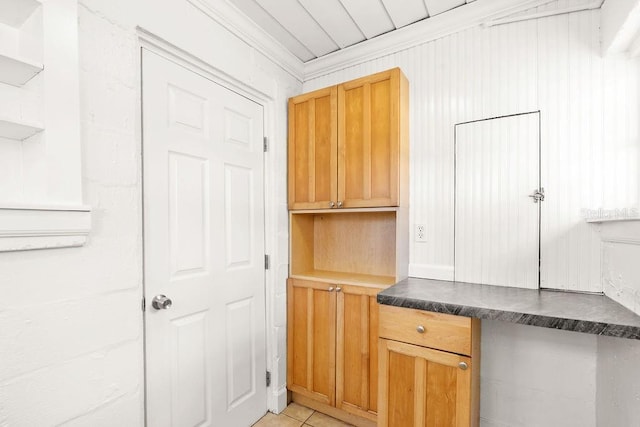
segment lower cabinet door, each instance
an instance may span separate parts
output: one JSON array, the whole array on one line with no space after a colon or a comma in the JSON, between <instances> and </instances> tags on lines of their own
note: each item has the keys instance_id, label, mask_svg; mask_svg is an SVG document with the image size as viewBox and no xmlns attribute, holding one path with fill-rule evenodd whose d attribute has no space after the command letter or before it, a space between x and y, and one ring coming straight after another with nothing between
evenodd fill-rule
<instances>
[{"instance_id":1,"label":"lower cabinet door","mask_svg":"<svg viewBox=\"0 0 640 427\"><path fill-rule=\"evenodd\" d=\"M476 424L471 418L471 382L473 365L471 358L418 346L379 338L379 388L378 427L420 427L424 426L435 427L468 427Z\"/></svg>"},{"instance_id":2,"label":"lower cabinet door","mask_svg":"<svg viewBox=\"0 0 640 427\"><path fill-rule=\"evenodd\" d=\"M376 301L376 296L380 289L369 287L364 287L344 285L337 294L337 335L336 358L336 407L350 413L376 421L378 390L378 351L377 347L378 333L378 305Z\"/></svg>"},{"instance_id":3,"label":"lower cabinet door","mask_svg":"<svg viewBox=\"0 0 640 427\"><path fill-rule=\"evenodd\" d=\"M289 390L293 391L328 405L335 405L335 360L336 326L336 298L335 285L319 282L296 279L288 279L288 352L287 381Z\"/></svg>"}]
</instances>

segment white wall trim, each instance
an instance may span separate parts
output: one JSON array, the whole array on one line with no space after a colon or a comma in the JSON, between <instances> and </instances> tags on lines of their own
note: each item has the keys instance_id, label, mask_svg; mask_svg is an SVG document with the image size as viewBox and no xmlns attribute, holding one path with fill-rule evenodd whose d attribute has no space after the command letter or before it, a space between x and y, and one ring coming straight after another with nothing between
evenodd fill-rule
<instances>
[{"instance_id":1,"label":"white wall trim","mask_svg":"<svg viewBox=\"0 0 640 427\"><path fill-rule=\"evenodd\" d=\"M442 265L414 264L409 264L409 276L413 277L431 279L437 280L454 281L454 266Z\"/></svg>"},{"instance_id":2,"label":"white wall trim","mask_svg":"<svg viewBox=\"0 0 640 427\"><path fill-rule=\"evenodd\" d=\"M543 12L527 14L528 15L519 15L496 19L487 22L482 24L488 27L499 25L538 19L548 17L585 11L598 9L602 7L604 0L595 0L590 3L563 8L562 9L550 10Z\"/></svg>"},{"instance_id":3,"label":"white wall trim","mask_svg":"<svg viewBox=\"0 0 640 427\"><path fill-rule=\"evenodd\" d=\"M236 7L225 0L216 0L214 3L206 0L186 0L191 4L245 42L271 60L275 64L279 66L299 81L304 82L304 73L303 62L270 35L241 12Z\"/></svg>"},{"instance_id":4,"label":"white wall trim","mask_svg":"<svg viewBox=\"0 0 640 427\"><path fill-rule=\"evenodd\" d=\"M550 2L552 0L521 0L514 4L513 0L477 0L462 7L435 16L399 29L308 62L304 64L304 75L305 81L349 67L369 61L441 38L464 30L482 23L489 19L514 13L536 7Z\"/></svg>"},{"instance_id":5,"label":"white wall trim","mask_svg":"<svg viewBox=\"0 0 640 427\"><path fill-rule=\"evenodd\" d=\"M640 245L640 237L636 238L628 237L630 238L623 238L607 237L603 237L602 239L602 243L628 244L633 245Z\"/></svg>"},{"instance_id":6,"label":"white wall trim","mask_svg":"<svg viewBox=\"0 0 640 427\"><path fill-rule=\"evenodd\" d=\"M137 27L137 32L139 40L140 46L160 55L206 78L224 86L262 105L272 100L271 95L265 93L253 87L225 72L213 66L201 59L161 38L141 27Z\"/></svg>"},{"instance_id":7,"label":"white wall trim","mask_svg":"<svg viewBox=\"0 0 640 427\"><path fill-rule=\"evenodd\" d=\"M264 135L271 140L275 140L276 120L274 95L265 93L222 71L197 57L142 28L138 27L137 31L139 48L145 48L170 60L259 104L263 107L264 121ZM264 160L265 196L265 253L272 254L276 253L277 231L277 205L275 201L275 177L278 172L273 155L273 149L265 153ZM275 362L278 345L277 336L271 332L276 330L273 313L277 308L272 298L275 293L276 285L276 268L271 268L265 271L266 315L266 336L267 368L272 374L272 378L279 378L278 366ZM267 409L278 414L286 407L287 401L286 388L282 390L277 389L277 384L274 381L267 391ZM142 109L140 112L137 121L139 143L142 148ZM142 101L139 93L139 106Z\"/></svg>"},{"instance_id":8,"label":"white wall trim","mask_svg":"<svg viewBox=\"0 0 640 427\"><path fill-rule=\"evenodd\" d=\"M81 207L58 208L48 207L24 207L10 208L0 207L0 252L73 247L78 247L84 245L91 230L91 209L82 205Z\"/></svg>"},{"instance_id":9,"label":"white wall trim","mask_svg":"<svg viewBox=\"0 0 640 427\"><path fill-rule=\"evenodd\" d=\"M601 23L602 33L602 49L604 55L615 54L627 52L633 57L637 55L640 26L640 1L636 0L631 0L627 1L606 1L602 7Z\"/></svg>"}]
</instances>

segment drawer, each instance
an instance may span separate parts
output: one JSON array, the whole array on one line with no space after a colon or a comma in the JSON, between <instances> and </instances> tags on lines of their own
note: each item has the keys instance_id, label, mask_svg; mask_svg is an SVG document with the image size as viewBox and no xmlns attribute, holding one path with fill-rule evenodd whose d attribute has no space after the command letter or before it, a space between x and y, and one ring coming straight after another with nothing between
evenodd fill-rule
<instances>
[{"instance_id":1,"label":"drawer","mask_svg":"<svg viewBox=\"0 0 640 427\"><path fill-rule=\"evenodd\" d=\"M471 355L472 345L472 318L445 314L385 305L379 305L379 337L413 344L463 355Z\"/></svg>"}]
</instances>

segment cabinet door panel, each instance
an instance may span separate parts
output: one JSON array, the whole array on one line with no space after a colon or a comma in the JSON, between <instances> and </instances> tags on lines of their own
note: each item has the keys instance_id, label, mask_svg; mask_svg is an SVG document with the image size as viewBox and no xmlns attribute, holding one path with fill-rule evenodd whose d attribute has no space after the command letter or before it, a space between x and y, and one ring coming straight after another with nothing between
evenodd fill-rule
<instances>
[{"instance_id":1,"label":"cabinet door panel","mask_svg":"<svg viewBox=\"0 0 640 427\"><path fill-rule=\"evenodd\" d=\"M337 130L336 126L337 114L337 88L331 87L289 99L289 139L288 144L289 156L288 163L289 209L306 209L329 208L329 201L336 201L337 191Z\"/></svg>"},{"instance_id":2,"label":"cabinet door panel","mask_svg":"<svg viewBox=\"0 0 640 427\"><path fill-rule=\"evenodd\" d=\"M343 207L363 207L398 206L400 122L400 70L395 69L338 85L338 200L343 201Z\"/></svg>"},{"instance_id":3,"label":"cabinet door panel","mask_svg":"<svg viewBox=\"0 0 640 427\"><path fill-rule=\"evenodd\" d=\"M336 406L346 411L375 421L377 409L377 364L378 308L375 296L380 289L352 286L343 286L338 294L337 307L336 394Z\"/></svg>"},{"instance_id":4,"label":"cabinet door panel","mask_svg":"<svg viewBox=\"0 0 640 427\"><path fill-rule=\"evenodd\" d=\"M326 404L335 405L335 386L336 298L334 293L328 291L329 285L324 283L295 279L288 279L288 358L287 381L289 389Z\"/></svg>"},{"instance_id":5,"label":"cabinet door panel","mask_svg":"<svg viewBox=\"0 0 640 427\"><path fill-rule=\"evenodd\" d=\"M379 426L394 426L399 425L421 427L470 427L471 423L471 376L473 368L471 358L390 340L379 339L380 377ZM467 363L468 369L464 370L459 367L460 362Z\"/></svg>"},{"instance_id":6,"label":"cabinet door panel","mask_svg":"<svg viewBox=\"0 0 640 427\"><path fill-rule=\"evenodd\" d=\"M432 427L436 427L457 426L457 412L456 408L457 398L457 367L452 367L432 362L426 362L425 375L426 391L424 394L425 422L425 426Z\"/></svg>"},{"instance_id":7,"label":"cabinet door panel","mask_svg":"<svg viewBox=\"0 0 640 427\"><path fill-rule=\"evenodd\" d=\"M390 352L388 355L388 370L393 373L393 377L389 378L388 387L388 403L389 407L388 416L386 420L389 426L410 426L414 425L415 413L414 390L416 375L416 362L414 357L397 352Z\"/></svg>"}]
</instances>

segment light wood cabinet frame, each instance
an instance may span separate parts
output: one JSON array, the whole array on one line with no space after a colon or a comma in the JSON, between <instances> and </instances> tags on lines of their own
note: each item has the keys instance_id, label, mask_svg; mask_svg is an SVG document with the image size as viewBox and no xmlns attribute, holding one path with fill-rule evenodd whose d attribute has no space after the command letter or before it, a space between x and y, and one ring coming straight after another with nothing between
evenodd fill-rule
<instances>
[{"instance_id":1,"label":"light wood cabinet frame","mask_svg":"<svg viewBox=\"0 0 640 427\"><path fill-rule=\"evenodd\" d=\"M356 415L375 421L377 420L378 374L378 305L376 301L376 295L381 290L377 288L346 286L342 286L341 292L337 292L336 396L336 407ZM358 392L349 394L349 388ZM352 343L359 344L357 348L353 348Z\"/></svg>"},{"instance_id":2,"label":"light wood cabinet frame","mask_svg":"<svg viewBox=\"0 0 640 427\"><path fill-rule=\"evenodd\" d=\"M396 341L380 339L379 346L379 368L381 377L378 427L387 427L401 426L410 427L437 426L466 427L478 425L473 421L472 400L472 377L476 369L473 364L472 358ZM391 372L390 358L393 354L409 357L414 365L408 372ZM390 390L390 386L412 390L413 400L408 402L402 402L402 408L394 402L399 398ZM455 379L446 384L435 381L429 381L430 368L438 370ZM447 401L450 396L455 396L455 401L438 402L439 396L447 396L442 400ZM459 368L459 363L464 363L469 367L464 370ZM433 387L439 387L435 393Z\"/></svg>"},{"instance_id":3,"label":"light wood cabinet frame","mask_svg":"<svg viewBox=\"0 0 640 427\"><path fill-rule=\"evenodd\" d=\"M305 94L289 99L288 106L288 197L290 209L319 209L330 208L329 203L334 200L337 193L337 154L338 150L337 131L337 88L334 86Z\"/></svg>"},{"instance_id":4,"label":"light wood cabinet frame","mask_svg":"<svg viewBox=\"0 0 640 427\"><path fill-rule=\"evenodd\" d=\"M334 86L294 97L289 100L288 151L288 203L290 209L318 209L408 206L409 160L409 83L398 67Z\"/></svg>"},{"instance_id":5,"label":"light wood cabinet frame","mask_svg":"<svg viewBox=\"0 0 640 427\"><path fill-rule=\"evenodd\" d=\"M365 207L398 206L400 181L399 171L401 164L400 147L406 132L401 112L402 94L401 80L407 82L398 68L368 76L338 85L338 189L337 200L342 201L344 208Z\"/></svg>"},{"instance_id":6,"label":"light wood cabinet frame","mask_svg":"<svg viewBox=\"0 0 640 427\"><path fill-rule=\"evenodd\" d=\"M288 279L287 288L289 297L288 310L288 327L287 331L288 345L287 382L289 390L305 396L328 405L335 405L335 385L336 305L335 293L329 291L330 285L326 283L296 279Z\"/></svg>"}]
</instances>

